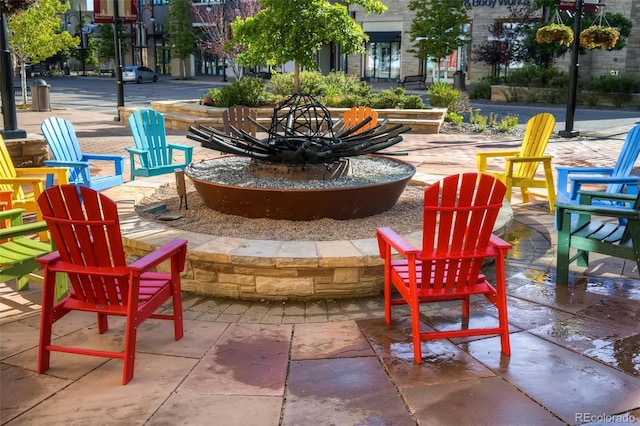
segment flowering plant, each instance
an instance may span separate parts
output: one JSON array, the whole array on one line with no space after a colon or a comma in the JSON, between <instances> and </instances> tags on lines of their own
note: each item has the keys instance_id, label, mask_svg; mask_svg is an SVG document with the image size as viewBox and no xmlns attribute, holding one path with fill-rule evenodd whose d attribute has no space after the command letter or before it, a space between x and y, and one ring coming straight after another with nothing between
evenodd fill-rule
<instances>
[{"instance_id":1,"label":"flowering plant","mask_svg":"<svg viewBox=\"0 0 640 426\"><path fill-rule=\"evenodd\" d=\"M580 43L583 47L591 49L600 47L606 49L612 49L617 43L620 34L618 29L610 27L594 25L584 30L580 33Z\"/></svg>"},{"instance_id":2,"label":"flowering plant","mask_svg":"<svg viewBox=\"0 0 640 426\"><path fill-rule=\"evenodd\" d=\"M573 41L574 37L573 31L568 25L552 23L538 29L536 33L536 41L539 43L556 43L569 47Z\"/></svg>"},{"instance_id":3,"label":"flowering plant","mask_svg":"<svg viewBox=\"0 0 640 426\"><path fill-rule=\"evenodd\" d=\"M25 9L32 5L36 0L0 0L0 13L6 14L8 15Z\"/></svg>"}]
</instances>

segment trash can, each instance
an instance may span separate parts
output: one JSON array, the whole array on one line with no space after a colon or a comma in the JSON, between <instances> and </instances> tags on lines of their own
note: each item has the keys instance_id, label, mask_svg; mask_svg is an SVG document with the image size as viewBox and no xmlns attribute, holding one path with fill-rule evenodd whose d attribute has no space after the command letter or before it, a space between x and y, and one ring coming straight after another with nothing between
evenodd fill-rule
<instances>
[{"instance_id":1,"label":"trash can","mask_svg":"<svg viewBox=\"0 0 640 426\"><path fill-rule=\"evenodd\" d=\"M453 77L454 81L454 86L453 84L454 89L462 90L462 91L466 90L465 83L465 77L466 77L465 73L459 70L455 72Z\"/></svg>"},{"instance_id":2,"label":"trash can","mask_svg":"<svg viewBox=\"0 0 640 426\"><path fill-rule=\"evenodd\" d=\"M32 107L32 111L36 111L41 112L46 111L50 111L50 85L47 84L45 80L41 79L36 79L32 81L31 89Z\"/></svg>"}]
</instances>

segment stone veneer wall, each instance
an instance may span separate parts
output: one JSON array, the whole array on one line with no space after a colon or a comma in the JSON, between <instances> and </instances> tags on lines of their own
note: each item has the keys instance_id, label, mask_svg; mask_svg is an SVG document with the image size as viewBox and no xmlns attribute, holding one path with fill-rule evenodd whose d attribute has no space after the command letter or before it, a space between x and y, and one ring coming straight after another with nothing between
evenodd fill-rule
<instances>
[{"instance_id":1,"label":"stone veneer wall","mask_svg":"<svg viewBox=\"0 0 640 426\"><path fill-rule=\"evenodd\" d=\"M45 140L42 136L36 136L30 135L25 139L15 139L5 140L5 144L8 152L16 168L27 167L39 167L44 165L44 161L49 159L49 153L48 146Z\"/></svg>"}]
</instances>

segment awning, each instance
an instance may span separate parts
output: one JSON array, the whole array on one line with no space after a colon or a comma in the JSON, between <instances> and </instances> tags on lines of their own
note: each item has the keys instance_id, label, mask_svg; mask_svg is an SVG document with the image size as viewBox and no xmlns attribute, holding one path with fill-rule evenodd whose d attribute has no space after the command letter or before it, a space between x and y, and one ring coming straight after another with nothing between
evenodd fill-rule
<instances>
[{"instance_id":1,"label":"awning","mask_svg":"<svg viewBox=\"0 0 640 426\"><path fill-rule=\"evenodd\" d=\"M369 32L365 33L369 36L369 42L384 42L388 43L395 39L395 38L400 36L400 31L394 32Z\"/></svg>"}]
</instances>

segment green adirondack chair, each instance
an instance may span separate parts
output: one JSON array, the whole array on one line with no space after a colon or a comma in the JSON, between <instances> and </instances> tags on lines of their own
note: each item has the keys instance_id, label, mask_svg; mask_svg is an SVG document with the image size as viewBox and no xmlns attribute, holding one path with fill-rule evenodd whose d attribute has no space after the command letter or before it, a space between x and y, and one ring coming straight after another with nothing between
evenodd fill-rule
<instances>
[{"instance_id":1,"label":"green adirondack chair","mask_svg":"<svg viewBox=\"0 0 640 426\"><path fill-rule=\"evenodd\" d=\"M32 236L38 233L45 232L49 229L45 221L40 221L24 224L22 218L25 209L18 208L0 211L0 282L4 283L16 279L18 291L27 289L31 279L42 282L44 278L34 273L42 269L37 259L42 256L50 253L55 250L52 244L40 241ZM56 273L55 288L56 301L62 299L67 293L66 274Z\"/></svg>"},{"instance_id":2,"label":"green adirondack chair","mask_svg":"<svg viewBox=\"0 0 640 426\"><path fill-rule=\"evenodd\" d=\"M634 195L603 192L580 191L580 204L556 203L557 213L556 219L558 228L557 255L557 273L556 282L562 284L568 284L569 266L576 259L578 266L588 267L589 253L592 252L634 261L640 267L640 194ZM602 201L619 204L614 207L601 205ZM577 215L577 220L572 221L571 215ZM570 256L571 249L577 250L574 255Z\"/></svg>"}]
</instances>

